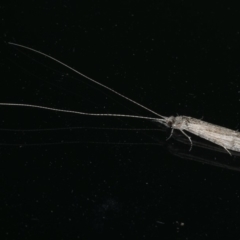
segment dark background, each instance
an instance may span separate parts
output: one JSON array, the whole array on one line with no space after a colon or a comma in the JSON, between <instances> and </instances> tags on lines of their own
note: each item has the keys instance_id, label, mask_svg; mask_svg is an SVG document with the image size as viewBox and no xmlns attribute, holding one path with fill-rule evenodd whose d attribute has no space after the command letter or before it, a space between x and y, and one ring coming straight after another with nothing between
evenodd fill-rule
<instances>
[{"instance_id":1,"label":"dark background","mask_svg":"<svg viewBox=\"0 0 240 240\"><path fill-rule=\"evenodd\" d=\"M93 239L102 237L116 239L239 239L240 231L240 158L235 154L230 157L226 151L196 137L196 141L190 153L188 141L179 134L166 141L171 131L153 122L136 119L83 116L37 109L0 106L0 165L1 183L0 227L1 239ZM154 117L154 115L75 74L62 66L33 52L9 45L8 41L21 44L51 55L83 73L165 116L176 115L187 115L233 129L239 129L240 71L240 10L235 6L216 1L205 4L200 1L127 1L20 1L0 5L2 30L1 45L1 71L0 102L24 103L92 113L108 113L131 114Z\"/></svg>"}]
</instances>

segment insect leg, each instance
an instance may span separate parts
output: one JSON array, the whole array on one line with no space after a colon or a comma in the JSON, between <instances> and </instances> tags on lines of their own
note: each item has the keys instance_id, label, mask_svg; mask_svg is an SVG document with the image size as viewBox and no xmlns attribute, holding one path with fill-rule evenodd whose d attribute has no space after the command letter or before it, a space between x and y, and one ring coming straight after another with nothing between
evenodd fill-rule
<instances>
[{"instance_id":1,"label":"insect leg","mask_svg":"<svg viewBox=\"0 0 240 240\"><path fill-rule=\"evenodd\" d=\"M166 140L167 141L172 137L174 129L172 127L170 135Z\"/></svg>"},{"instance_id":2,"label":"insect leg","mask_svg":"<svg viewBox=\"0 0 240 240\"><path fill-rule=\"evenodd\" d=\"M225 147L221 146L231 155L229 156L232 156L231 152Z\"/></svg>"},{"instance_id":3,"label":"insect leg","mask_svg":"<svg viewBox=\"0 0 240 240\"><path fill-rule=\"evenodd\" d=\"M186 134L183 130L179 130L189 139L190 143L190 146L191 144L189 151L191 151L192 147L192 142L191 137Z\"/></svg>"}]
</instances>

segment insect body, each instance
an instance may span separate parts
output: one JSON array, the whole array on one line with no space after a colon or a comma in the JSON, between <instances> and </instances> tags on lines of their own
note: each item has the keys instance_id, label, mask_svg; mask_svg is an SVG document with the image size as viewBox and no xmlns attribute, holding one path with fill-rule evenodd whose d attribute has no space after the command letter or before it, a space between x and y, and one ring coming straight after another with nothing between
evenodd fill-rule
<instances>
[{"instance_id":1,"label":"insect body","mask_svg":"<svg viewBox=\"0 0 240 240\"><path fill-rule=\"evenodd\" d=\"M180 130L183 134L189 138L190 142L192 142L191 141L190 137L185 134L184 131L185 130L193 134L205 139L218 145L221 146L231 155L231 153L227 149L235 151L240 152L240 132L236 131L223 127L203 121L198 119L186 116L178 116L176 117L172 116L164 120L166 121L165 125L172 128L172 132L175 128L176 129Z\"/></svg>"}]
</instances>

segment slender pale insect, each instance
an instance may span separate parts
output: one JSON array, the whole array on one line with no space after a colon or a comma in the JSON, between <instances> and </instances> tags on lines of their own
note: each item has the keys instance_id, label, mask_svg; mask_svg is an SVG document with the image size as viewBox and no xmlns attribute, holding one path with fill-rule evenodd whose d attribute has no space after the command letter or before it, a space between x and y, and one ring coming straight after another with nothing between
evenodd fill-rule
<instances>
[{"instance_id":1,"label":"slender pale insect","mask_svg":"<svg viewBox=\"0 0 240 240\"><path fill-rule=\"evenodd\" d=\"M194 118L186 116L178 116L176 117L172 116L168 117L161 115L133 100L104 85L89 77L83 74L62 62L46 54L31 48L18 44L9 42L9 44L19 47L24 48L47 57L73 71L81 76L110 91L133 103L159 117L154 118L142 116L133 115L115 114L106 114L88 113L76 111L60 109L37 105L28 104L10 103L0 103L0 105L5 106L13 106L28 107L48 110L60 112L70 113L88 116L117 117L136 118L141 119L152 120L163 124L168 127L172 128L171 134L168 140L172 135L175 128L179 130L189 139L191 147L190 151L192 147L192 143L191 138L183 131L187 131L193 134L205 139L218 145L222 147L231 155L230 150L240 152L240 133L236 131L223 127L216 125Z\"/></svg>"}]
</instances>

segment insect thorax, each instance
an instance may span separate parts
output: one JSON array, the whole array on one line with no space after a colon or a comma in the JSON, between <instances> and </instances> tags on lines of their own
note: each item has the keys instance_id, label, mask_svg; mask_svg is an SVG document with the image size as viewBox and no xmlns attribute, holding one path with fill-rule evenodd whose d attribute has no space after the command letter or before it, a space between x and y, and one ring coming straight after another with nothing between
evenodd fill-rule
<instances>
[{"instance_id":1,"label":"insect thorax","mask_svg":"<svg viewBox=\"0 0 240 240\"><path fill-rule=\"evenodd\" d=\"M185 128L187 119L183 116L179 116L175 117L173 116L171 116L167 118L166 121L166 125L171 128L176 129L183 129Z\"/></svg>"}]
</instances>

